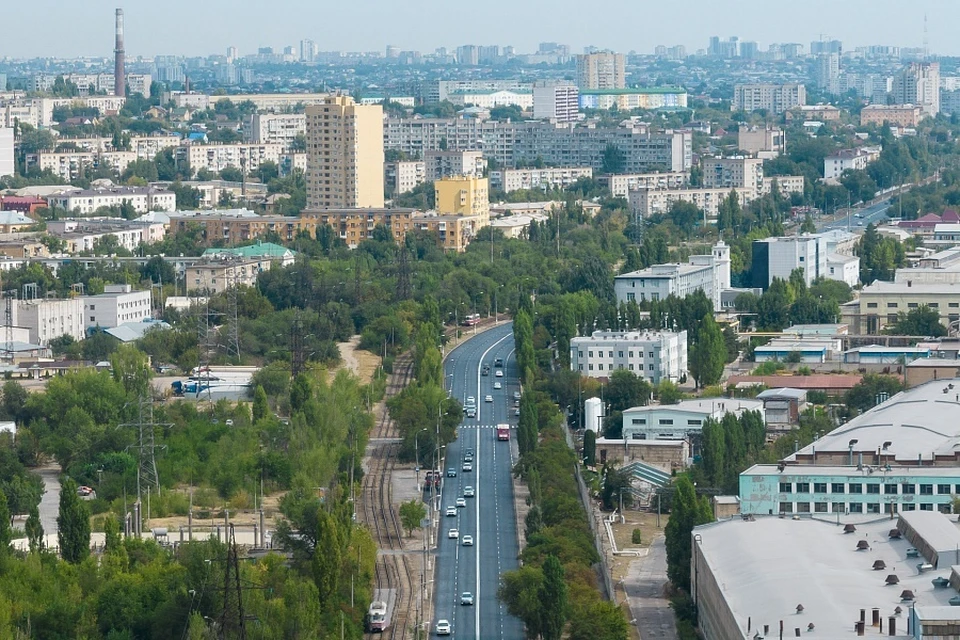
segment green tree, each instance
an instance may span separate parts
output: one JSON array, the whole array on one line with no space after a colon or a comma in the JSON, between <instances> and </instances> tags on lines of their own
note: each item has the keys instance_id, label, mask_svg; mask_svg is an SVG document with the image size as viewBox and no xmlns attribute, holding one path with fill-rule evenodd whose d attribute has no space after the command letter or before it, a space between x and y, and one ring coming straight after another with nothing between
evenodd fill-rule
<instances>
[{"instance_id":1,"label":"green tree","mask_svg":"<svg viewBox=\"0 0 960 640\"><path fill-rule=\"evenodd\" d=\"M57 520L58 530L58 540L60 548L61 557L66 561L73 564L79 563L89 555L91 529L90 524L90 515L87 506L78 496L76 483L69 477L62 485L60 494L59 513Z\"/></svg>"},{"instance_id":2,"label":"green tree","mask_svg":"<svg viewBox=\"0 0 960 640\"><path fill-rule=\"evenodd\" d=\"M399 512L400 517L403 528L407 530L408 537L412 536L413 531L421 528L422 522L426 517L426 510L422 501L417 499L411 499L410 501L404 502L400 505Z\"/></svg>"},{"instance_id":3,"label":"green tree","mask_svg":"<svg viewBox=\"0 0 960 640\"><path fill-rule=\"evenodd\" d=\"M540 589L541 619L541 633L543 640L561 640L568 613L567 586L564 580L565 572L563 566L555 555L548 555L543 564L543 582Z\"/></svg>"},{"instance_id":4,"label":"green tree","mask_svg":"<svg viewBox=\"0 0 960 640\"><path fill-rule=\"evenodd\" d=\"M615 603L597 600L586 606L578 607L570 618L569 640L626 640L629 636L629 628L622 609Z\"/></svg>"},{"instance_id":5,"label":"green tree","mask_svg":"<svg viewBox=\"0 0 960 640\"><path fill-rule=\"evenodd\" d=\"M726 345L722 331L713 318L712 314L707 314L703 318L696 343L691 350L689 366L691 375L695 378L698 387L710 386L718 383L722 376L727 354Z\"/></svg>"},{"instance_id":6,"label":"green tree","mask_svg":"<svg viewBox=\"0 0 960 640\"><path fill-rule=\"evenodd\" d=\"M815 224L809 214L807 214L804 219L800 227L800 233L816 233L817 229Z\"/></svg>"},{"instance_id":7,"label":"green tree","mask_svg":"<svg viewBox=\"0 0 960 640\"><path fill-rule=\"evenodd\" d=\"M536 639L541 637L542 622L541 621L542 605L540 594L544 579L543 571L537 567L529 565L522 565L518 570L504 572L498 594L499 599L506 604L508 612L524 622L527 638Z\"/></svg>"},{"instance_id":8,"label":"green tree","mask_svg":"<svg viewBox=\"0 0 960 640\"><path fill-rule=\"evenodd\" d=\"M42 526L39 515L38 506L35 504L30 507L28 517L25 523L25 533L27 537L29 549L32 554L43 549L44 532Z\"/></svg>"},{"instance_id":9,"label":"green tree","mask_svg":"<svg viewBox=\"0 0 960 640\"><path fill-rule=\"evenodd\" d=\"M7 498L3 491L0 491L0 554L7 551L12 540L11 519Z\"/></svg>"},{"instance_id":10,"label":"green tree","mask_svg":"<svg viewBox=\"0 0 960 640\"><path fill-rule=\"evenodd\" d=\"M117 518L112 514L108 513L104 522L105 544L105 548L107 552L111 552L119 550L122 543L122 539L120 533L120 526Z\"/></svg>"},{"instance_id":11,"label":"green tree","mask_svg":"<svg viewBox=\"0 0 960 640\"><path fill-rule=\"evenodd\" d=\"M605 147L602 158L602 162L601 173L606 174L614 174L623 173L626 161L626 154L616 145L611 143Z\"/></svg>"},{"instance_id":12,"label":"green tree","mask_svg":"<svg viewBox=\"0 0 960 640\"><path fill-rule=\"evenodd\" d=\"M862 380L848 391L844 397L845 404L848 409L856 414L864 412L875 406L885 396L889 398L903 390L903 385L897 377L869 373L864 375Z\"/></svg>"},{"instance_id":13,"label":"green tree","mask_svg":"<svg viewBox=\"0 0 960 640\"><path fill-rule=\"evenodd\" d=\"M611 374L610 379L605 388L605 400L610 406L612 412L621 412L636 406L644 406L648 403L652 389L651 385L633 372L626 369L618 369Z\"/></svg>"},{"instance_id":14,"label":"green tree","mask_svg":"<svg viewBox=\"0 0 960 640\"><path fill-rule=\"evenodd\" d=\"M302 410L306 403L312 396L313 391L311 382L309 378L306 374L301 373L294 379L290 393L290 403L292 411L298 411Z\"/></svg>"},{"instance_id":15,"label":"green tree","mask_svg":"<svg viewBox=\"0 0 960 640\"><path fill-rule=\"evenodd\" d=\"M584 463L588 466L595 466L596 446L596 433L591 429L586 429L584 434L583 447L583 453Z\"/></svg>"},{"instance_id":16,"label":"green tree","mask_svg":"<svg viewBox=\"0 0 960 640\"><path fill-rule=\"evenodd\" d=\"M324 610L331 610L335 603L335 597L338 588L342 557L341 552L342 548L340 527L333 515L321 508L317 513L317 538L312 561L313 579L319 593L319 603Z\"/></svg>"},{"instance_id":17,"label":"green tree","mask_svg":"<svg viewBox=\"0 0 960 640\"><path fill-rule=\"evenodd\" d=\"M257 385L254 392L252 415L254 425L265 418L269 415L269 404L267 395L262 385Z\"/></svg>"},{"instance_id":18,"label":"green tree","mask_svg":"<svg viewBox=\"0 0 960 640\"><path fill-rule=\"evenodd\" d=\"M120 344L110 357L112 376L131 396L147 397L152 376L147 355L131 344Z\"/></svg>"},{"instance_id":19,"label":"green tree","mask_svg":"<svg viewBox=\"0 0 960 640\"><path fill-rule=\"evenodd\" d=\"M683 393L679 389L678 385L668 380L662 380L657 387L657 395L661 404L678 404L683 397Z\"/></svg>"},{"instance_id":20,"label":"green tree","mask_svg":"<svg viewBox=\"0 0 960 640\"><path fill-rule=\"evenodd\" d=\"M520 404L520 414L517 431L518 446L521 456L533 452L536 448L538 437L538 408L532 392L522 394Z\"/></svg>"},{"instance_id":21,"label":"green tree","mask_svg":"<svg viewBox=\"0 0 960 640\"><path fill-rule=\"evenodd\" d=\"M667 216L684 236L688 237L693 234L703 217L703 212L695 204L679 200L672 204Z\"/></svg>"},{"instance_id":22,"label":"green tree","mask_svg":"<svg viewBox=\"0 0 960 640\"><path fill-rule=\"evenodd\" d=\"M681 474L674 482L674 491L670 517L665 530L668 571L668 577L675 586L686 591L690 590L691 535L693 528L712 521L712 513L708 499L698 497L693 483L686 474Z\"/></svg>"},{"instance_id":23,"label":"green tree","mask_svg":"<svg viewBox=\"0 0 960 640\"><path fill-rule=\"evenodd\" d=\"M939 337L947 335L947 328L941 323L939 311L931 308L926 305L921 305L906 312L902 311L898 313L896 322L885 328L884 333L896 335L931 337Z\"/></svg>"}]
</instances>

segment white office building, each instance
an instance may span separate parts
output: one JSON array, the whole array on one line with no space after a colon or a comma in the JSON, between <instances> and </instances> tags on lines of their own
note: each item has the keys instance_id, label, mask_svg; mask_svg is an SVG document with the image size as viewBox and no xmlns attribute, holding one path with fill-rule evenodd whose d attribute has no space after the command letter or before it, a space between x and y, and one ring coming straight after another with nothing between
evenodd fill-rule
<instances>
[{"instance_id":1,"label":"white office building","mask_svg":"<svg viewBox=\"0 0 960 640\"><path fill-rule=\"evenodd\" d=\"M842 254L837 251L848 244L841 234L831 233L807 234L799 236L776 237L753 241L752 266L753 286L765 289L777 278L788 281L794 270L799 269L803 271L804 279L808 287L819 277L845 282L852 287L859 283L859 257Z\"/></svg>"},{"instance_id":2,"label":"white office building","mask_svg":"<svg viewBox=\"0 0 960 640\"><path fill-rule=\"evenodd\" d=\"M573 122L579 120L580 116L579 107L579 90L576 85L567 83L539 82L534 85L533 92L533 109L535 118L561 122Z\"/></svg>"},{"instance_id":3,"label":"white office building","mask_svg":"<svg viewBox=\"0 0 960 640\"><path fill-rule=\"evenodd\" d=\"M141 322L152 317L151 300L151 290L136 291L129 285L125 285L106 285L103 294L88 296L83 299L84 313L84 325L88 327L113 328L128 322Z\"/></svg>"},{"instance_id":4,"label":"white office building","mask_svg":"<svg viewBox=\"0 0 960 640\"><path fill-rule=\"evenodd\" d=\"M167 211L176 211L176 194L172 191L149 187L111 186L83 190L79 189L67 191L47 198L50 206L82 214L91 214L103 207L119 207L124 204L130 204L137 213L145 213L152 210Z\"/></svg>"},{"instance_id":5,"label":"white office building","mask_svg":"<svg viewBox=\"0 0 960 640\"><path fill-rule=\"evenodd\" d=\"M685 330L678 333L662 332L617 332L595 331L590 337L576 337L571 340L571 369L591 378L609 378L615 370L629 370L653 384L658 384L662 380L678 381L687 374L687 334Z\"/></svg>"},{"instance_id":6,"label":"white office building","mask_svg":"<svg viewBox=\"0 0 960 640\"><path fill-rule=\"evenodd\" d=\"M15 174L14 149L14 139L13 128L4 127L0 127L0 177L11 176Z\"/></svg>"},{"instance_id":7,"label":"white office building","mask_svg":"<svg viewBox=\"0 0 960 640\"><path fill-rule=\"evenodd\" d=\"M691 256L687 264L671 263L651 266L645 269L616 276L614 284L615 292L618 302L633 302L640 303L647 300L663 300L672 295L683 298L701 289L713 303L715 312L721 310L721 292L730 288L730 247L720 240L713 248L710 255Z\"/></svg>"},{"instance_id":8,"label":"white office building","mask_svg":"<svg viewBox=\"0 0 960 640\"><path fill-rule=\"evenodd\" d=\"M734 399L719 397L688 400L669 405L650 405L631 408L624 411L622 415L623 437L628 440L683 440L699 435L705 422L709 419L720 421L729 412L739 417L746 411L755 411L764 416L764 405L762 401L747 399Z\"/></svg>"}]
</instances>

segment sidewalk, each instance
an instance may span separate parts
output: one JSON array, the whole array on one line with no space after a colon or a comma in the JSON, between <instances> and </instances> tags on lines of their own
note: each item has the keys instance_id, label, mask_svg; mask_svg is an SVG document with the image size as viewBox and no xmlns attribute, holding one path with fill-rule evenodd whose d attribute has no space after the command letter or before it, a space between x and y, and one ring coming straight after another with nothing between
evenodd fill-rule
<instances>
[{"instance_id":1,"label":"sidewalk","mask_svg":"<svg viewBox=\"0 0 960 640\"><path fill-rule=\"evenodd\" d=\"M631 613L643 640L661 639L666 640L678 640L674 613L663 593L667 582L667 570L664 537L660 536L654 540L647 555L631 562L626 576L623 581L623 587L626 593Z\"/></svg>"}]
</instances>

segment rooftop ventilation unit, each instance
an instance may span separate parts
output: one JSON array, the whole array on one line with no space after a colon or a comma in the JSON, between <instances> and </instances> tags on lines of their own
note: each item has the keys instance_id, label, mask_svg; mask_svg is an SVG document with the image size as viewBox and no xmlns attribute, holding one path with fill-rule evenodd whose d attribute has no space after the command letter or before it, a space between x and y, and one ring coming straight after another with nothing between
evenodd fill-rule
<instances>
[{"instance_id":1,"label":"rooftop ventilation unit","mask_svg":"<svg viewBox=\"0 0 960 640\"><path fill-rule=\"evenodd\" d=\"M885 561L877 559L873 564L873 570L876 571L882 570L886 568L886 566Z\"/></svg>"},{"instance_id":2,"label":"rooftop ventilation unit","mask_svg":"<svg viewBox=\"0 0 960 640\"><path fill-rule=\"evenodd\" d=\"M903 590L900 596L902 601L912 601L915 599L914 592L911 590Z\"/></svg>"},{"instance_id":3,"label":"rooftop ventilation unit","mask_svg":"<svg viewBox=\"0 0 960 640\"><path fill-rule=\"evenodd\" d=\"M848 534L856 532L856 528L855 525L851 524L848 524L844 525L843 533Z\"/></svg>"},{"instance_id":4,"label":"rooftop ventilation unit","mask_svg":"<svg viewBox=\"0 0 960 640\"><path fill-rule=\"evenodd\" d=\"M889 574L886 579L885 582L886 585L895 585L899 583L899 579L896 574Z\"/></svg>"},{"instance_id":5,"label":"rooftop ventilation unit","mask_svg":"<svg viewBox=\"0 0 960 640\"><path fill-rule=\"evenodd\" d=\"M894 539L900 539L901 537L901 533L898 529L894 528L889 531L888 536L889 538Z\"/></svg>"},{"instance_id":6,"label":"rooftop ventilation unit","mask_svg":"<svg viewBox=\"0 0 960 640\"><path fill-rule=\"evenodd\" d=\"M857 549L858 551L862 551L869 550L870 546L867 540L864 539L857 542Z\"/></svg>"}]
</instances>

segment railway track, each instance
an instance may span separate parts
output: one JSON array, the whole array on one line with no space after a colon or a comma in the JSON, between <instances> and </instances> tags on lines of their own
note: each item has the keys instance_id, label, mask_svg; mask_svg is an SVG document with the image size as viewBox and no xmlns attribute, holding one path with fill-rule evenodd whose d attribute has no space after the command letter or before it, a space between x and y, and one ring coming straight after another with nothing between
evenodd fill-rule
<instances>
[{"instance_id":1,"label":"railway track","mask_svg":"<svg viewBox=\"0 0 960 640\"><path fill-rule=\"evenodd\" d=\"M389 628L381 634L368 634L370 638L379 636L389 640L401 640L414 637L411 630L416 621L417 587L416 572L412 560L401 553L403 532L398 512L393 505L391 476L396 464L399 445L394 442L374 442L378 440L397 438L399 434L387 411L384 400L378 408L380 415L371 437L373 441L368 448L368 471L364 476L361 493L363 518L370 530L379 550L393 553L379 553L375 567L375 589L394 589L395 597ZM385 400L401 392L413 378L413 359L408 353L396 358L393 372L388 379Z\"/></svg>"}]
</instances>

